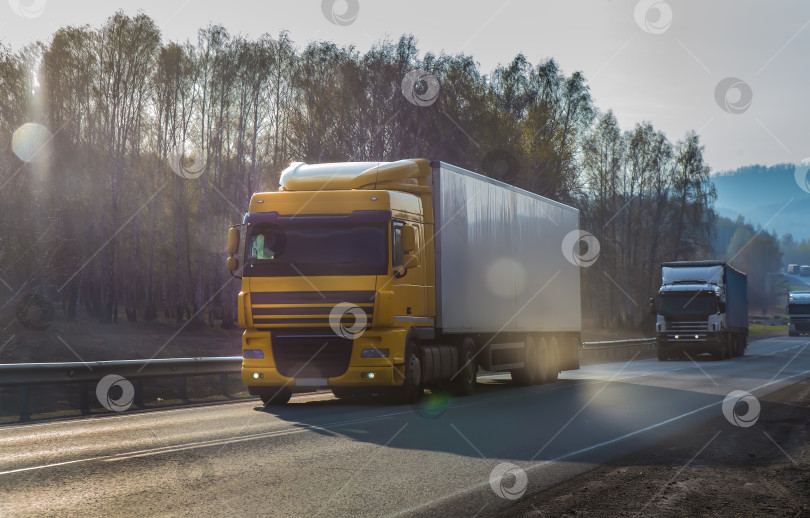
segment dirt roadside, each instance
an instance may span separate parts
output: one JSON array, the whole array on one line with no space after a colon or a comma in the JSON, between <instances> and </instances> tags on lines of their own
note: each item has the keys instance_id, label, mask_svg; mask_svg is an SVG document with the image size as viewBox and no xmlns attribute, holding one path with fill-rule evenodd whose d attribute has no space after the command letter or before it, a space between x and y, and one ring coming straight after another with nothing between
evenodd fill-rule
<instances>
[{"instance_id":1,"label":"dirt roadside","mask_svg":"<svg viewBox=\"0 0 810 518\"><path fill-rule=\"evenodd\" d=\"M810 380L805 380L760 399L761 409L759 418L751 428L736 427L722 417L675 440L664 441L644 452L596 469L520 501L508 510L495 516L552 517L612 517L635 516L673 517L694 516L763 516L810 517Z\"/></svg>"}]
</instances>

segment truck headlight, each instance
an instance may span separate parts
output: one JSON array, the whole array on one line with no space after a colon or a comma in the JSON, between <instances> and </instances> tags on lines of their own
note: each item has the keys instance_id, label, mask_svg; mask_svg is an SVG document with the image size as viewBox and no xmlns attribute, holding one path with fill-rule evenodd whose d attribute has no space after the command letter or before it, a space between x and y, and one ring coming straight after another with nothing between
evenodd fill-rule
<instances>
[{"instance_id":1,"label":"truck headlight","mask_svg":"<svg viewBox=\"0 0 810 518\"><path fill-rule=\"evenodd\" d=\"M389 349L385 348L381 349L375 348L370 349L363 349L361 352L361 358L368 359L389 358Z\"/></svg>"}]
</instances>

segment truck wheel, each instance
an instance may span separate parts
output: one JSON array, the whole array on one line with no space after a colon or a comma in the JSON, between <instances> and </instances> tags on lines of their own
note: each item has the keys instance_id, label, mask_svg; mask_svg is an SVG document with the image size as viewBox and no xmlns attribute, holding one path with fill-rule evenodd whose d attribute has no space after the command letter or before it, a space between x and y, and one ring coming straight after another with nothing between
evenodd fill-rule
<instances>
[{"instance_id":1,"label":"truck wheel","mask_svg":"<svg viewBox=\"0 0 810 518\"><path fill-rule=\"evenodd\" d=\"M402 367L402 373L404 377L403 385L393 389L392 399L395 404L409 404L417 402L421 397L423 393L423 389L421 383L421 362L417 345L414 340L409 340L406 345L405 354L405 362Z\"/></svg>"},{"instance_id":2,"label":"truck wheel","mask_svg":"<svg viewBox=\"0 0 810 518\"><path fill-rule=\"evenodd\" d=\"M260 397L265 406L272 406L283 405L289 402L292 392L287 388L270 387L259 394Z\"/></svg>"},{"instance_id":3,"label":"truck wheel","mask_svg":"<svg viewBox=\"0 0 810 518\"><path fill-rule=\"evenodd\" d=\"M659 361L667 361L669 360L669 356L661 349L663 348L658 347L657 350L657 357Z\"/></svg>"},{"instance_id":4,"label":"truck wheel","mask_svg":"<svg viewBox=\"0 0 810 518\"><path fill-rule=\"evenodd\" d=\"M734 347L731 348L731 357L738 358L743 355L743 351L745 347L742 335L734 335Z\"/></svg>"},{"instance_id":5,"label":"truck wheel","mask_svg":"<svg viewBox=\"0 0 810 518\"><path fill-rule=\"evenodd\" d=\"M473 339L468 337L461 342L459 349L459 365L461 370L458 373L451 381L450 389L453 394L459 396L464 396L472 394L476 385L477 373L476 348Z\"/></svg>"},{"instance_id":6,"label":"truck wheel","mask_svg":"<svg viewBox=\"0 0 810 518\"><path fill-rule=\"evenodd\" d=\"M552 383L557 381L559 373L559 367L560 349L556 337L552 337L548 347L548 361L545 367L544 378L544 383Z\"/></svg>"},{"instance_id":7,"label":"truck wheel","mask_svg":"<svg viewBox=\"0 0 810 518\"><path fill-rule=\"evenodd\" d=\"M799 333L794 331L789 331L789 336L792 337L799 336Z\"/></svg>"},{"instance_id":8,"label":"truck wheel","mask_svg":"<svg viewBox=\"0 0 810 518\"><path fill-rule=\"evenodd\" d=\"M511 376L514 383L520 386L526 386L534 384L536 382L538 371L538 354L539 350L531 336L527 336L525 344L525 352L524 367L517 369L511 370Z\"/></svg>"}]
</instances>

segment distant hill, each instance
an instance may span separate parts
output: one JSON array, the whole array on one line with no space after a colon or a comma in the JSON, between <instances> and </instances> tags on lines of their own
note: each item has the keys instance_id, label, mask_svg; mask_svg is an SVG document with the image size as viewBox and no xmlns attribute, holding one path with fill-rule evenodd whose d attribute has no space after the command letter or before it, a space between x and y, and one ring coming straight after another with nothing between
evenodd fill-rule
<instances>
[{"instance_id":1,"label":"distant hill","mask_svg":"<svg viewBox=\"0 0 810 518\"><path fill-rule=\"evenodd\" d=\"M719 215L734 219L741 214L751 224L767 226L767 230L783 235L790 232L796 240L810 238L810 194L801 189L795 179L795 166L791 164L781 164L770 167L756 165L743 167L734 171L713 175L712 179L717 191L715 209ZM794 199L780 212L778 211L792 198Z\"/></svg>"}]
</instances>

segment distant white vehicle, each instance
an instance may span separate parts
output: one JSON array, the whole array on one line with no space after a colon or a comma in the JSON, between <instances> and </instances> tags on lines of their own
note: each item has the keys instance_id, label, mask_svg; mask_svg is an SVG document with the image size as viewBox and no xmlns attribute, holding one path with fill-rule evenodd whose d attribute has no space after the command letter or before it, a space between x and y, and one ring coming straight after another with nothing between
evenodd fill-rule
<instances>
[{"instance_id":1,"label":"distant white vehicle","mask_svg":"<svg viewBox=\"0 0 810 518\"><path fill-rule=\"evenodd\" d=\"M800 268L798 264L789 264L787 268L787 273L791 275L795 275L799 274Z\"/></svg>"}]
</instances>

